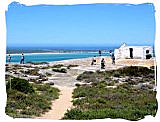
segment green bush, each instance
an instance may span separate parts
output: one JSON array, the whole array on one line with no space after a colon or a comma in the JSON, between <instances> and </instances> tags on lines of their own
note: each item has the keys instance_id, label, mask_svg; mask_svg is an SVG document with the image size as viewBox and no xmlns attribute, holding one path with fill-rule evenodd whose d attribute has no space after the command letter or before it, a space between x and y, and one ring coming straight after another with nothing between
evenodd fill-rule
<instances>
[{"instance_id":1,"label":"green bush","mask_svg":"<svg viewBox=\"0 0 160 122\"><path fill-rule=\"evenodd\" d=\"M67 69L70 69L72 67L77 67L79 65L69 65L68 64Z\"/></svg>"},{"instance_id":2,"label":"green bush","mask_svg":"<svg viewBox=\"0 0 160 122\"><path fill-rule=\"evenodd\" d=\"M120 77L121 74L117 71L116 70L113 74L114 77Z\"/></svg>"},{"instance_id":3,"label":"green bush","mask_svg":"<svg viewBox=\"0 0 160 122\"><path fill-rule=\"evenodd\" d=\"M129 67L125 67L117 70L121 75L132 76L140 76L145 75L146 77L146 74L154 73L154 71L146 67L142 67L138 66L140 67L136 66L131 66Z\"/></svg>"},{"instance_id":4,"label":"green bush","mask_svg":"<svg viewBox=\"0 0 160 122\"><path fill-rule=\"evenodd\" d=\"M30 93L34 92L34 91L33 87L29 84L29 82L23 79L16 78L12 78L14 79L11 79L11 81L7 82L7 84L6 88L8 89L12 88L10 89L14 89L21 92L26 93Z\"/></svg>"},{"instance_id":5,"label":"green bush","mask_svg":"<svg viewBox=\"0 0 160 122\"><path fill-rule=\"evenodd\" d=\"M76 83L75 86L77 87L82 86L78 83Z\"/></svg>"},{"instance_id":6,"label":"green bush","mask_svg":"<svg viewBox=\"0 0 160 122\"><path fill-rule=\"evenodd\" d=\"M48 72L46 72L46 76L48 76L48 77L52 76L52 74Z\"/></svg>"},{"instance_id":7,"label":"green bush","mask_svg":"<svg viewBox=\"0 0 160 122\"><path fill-rule=\"evenodd\" d=\"M52 68L60 68L64 66L63 64L56 64L58 65L53 65Z\"/></svg>"},{"instance_id":8,"label":"green bush","mask_svg":"<svg viewBox=\"0 0 160 122\"><path fill-rule=\"evenodd\" d=\"M26 62L28 63L36 65L39 65L48 64L48 62Z\"/></svg>"},{"instance_id":9,"label":"green bush","mask_svg":"<svg viewBox=\"0 0 160 122\"><path fill-rule=\"evenodd\" d=\"M146 57L146 59L148 59L152 58L152 55L151 54L147 54Z\"/></svg>"},{"instance_id":10,"label":"green bush","mask_svg":"<svg viewBox=\"0 0 160 122\"><path fill-rule=\"evenodd\" d=\"M37 68L33 69L23 72L26 74L31 75L38 75L36 76L41 75L37 72L39 72L39 69Z\"/></svg>"},{"instance_id":11,"label":"green bush","mask_svg":"<svg viewBox=\"0 0 160 122\"><path fill-rule=\"evenodd\" d=\"M32 86L35 91L36 92L34 92L27 94L23 92L18 91L14 89L8 89L7 92L7 101L6 110L6 114L12 117L28 117L26 118L31 117L40 116L42 113L47 112L50 108L51 110L51 100L54 100L58 98L59 94L59 90L56 88L51 87L49 84L34 84L33 82Z\"/></svg>"},{"instance_id":12,"label":"green bush","mask_svg":"<svg viewBox=\"0 0 160 122\"><path fill-rule=\"evenodd\" d=\"M53 71L63 73L67 73L67 70L64 68L59 69L55 68L51 70Z\"/></svg>"},{"instance_id":13,"label":"green bush","mask_svg":"<svg viewBox=\"0 0 160 122\"><path fill-rule=\"evenodd\" d=\"M80 120L85 119L83 120L93 119L97 119L110 118L114 119L119 118L130 120L136 120L143 119L146 115L150 115L155 116L158 108L158 106L156 98L156 92L148 90L149 89L134 89L131 85L127 83L117 86L117 88L105 88L108 84L104 81L99 81L101 82L94 82L91 84L78 86L75 90L74 88L73 96L74 100L72 101L74 106L74 108L66 112L63 119L67 119ZM102 72L101 75L103 74Z\"/></svg>"}]
</instances>

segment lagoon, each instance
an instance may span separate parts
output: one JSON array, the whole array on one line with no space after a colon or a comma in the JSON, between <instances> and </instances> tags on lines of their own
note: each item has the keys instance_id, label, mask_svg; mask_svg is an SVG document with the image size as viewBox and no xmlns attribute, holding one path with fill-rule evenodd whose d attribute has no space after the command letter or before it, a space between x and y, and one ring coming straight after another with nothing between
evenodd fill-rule
<instances>
[{"instance_id":1,"label":"lagoon","mask_svg":"<svg viewBox=\"0 0 160 122\"><path fill-rule=\"evenodd\" d=\"M28 62L51 62L64 60L73 59L87 58L97 56L99 56L99 53L97 52L77 52L75 53L24 53L25 59L25 63ZM20 62L21 58L21 54L11 54L11 62L16 62L14 63ZM103 51L102 56L109 56L109 52L104 52ZM8 62L8 53L6 56L6 62Z\"/></svg>"}]
</instances>

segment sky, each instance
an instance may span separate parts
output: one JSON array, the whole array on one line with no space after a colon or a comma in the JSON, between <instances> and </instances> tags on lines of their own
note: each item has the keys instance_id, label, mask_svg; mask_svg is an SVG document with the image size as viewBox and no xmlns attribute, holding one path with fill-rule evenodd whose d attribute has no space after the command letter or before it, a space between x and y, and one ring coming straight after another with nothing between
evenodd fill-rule
<instances>
[{"instance_id":1,"label":"sky","mask_svg":"<svg viewBox=\"0 0 160 122\"><path fill-rule=\"evenodd\" d=\"M27 6L14 2L9 5L8 11L6 11L7 35L7 47L105 47L120 46L124 42L130 45L153 45L155 40L155 12L153 4L148 3L144 4L135 5L127 4L95 4L73 5L45 5Z\"/></svg>"}]
</instances>

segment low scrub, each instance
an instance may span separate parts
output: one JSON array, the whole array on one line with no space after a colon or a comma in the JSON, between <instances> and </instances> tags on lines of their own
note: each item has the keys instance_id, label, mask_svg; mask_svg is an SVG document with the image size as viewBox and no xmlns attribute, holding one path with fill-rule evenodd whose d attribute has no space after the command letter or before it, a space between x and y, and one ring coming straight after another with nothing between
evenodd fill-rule
<instances>
[{"instance_id":1,"label":"low scrub","mask_svg":"<svg viewBox=\"0 0 160 122\"><path fill-rule=\"evenodd\" d=\"M78 65L69 65L68 64L67 69L70 69L72 67L78 67Z\"/></svg>"},{"instance_id":2,"label":"low scrub","mask_svg":"<svg viewBox=\"0 0 160 122\"><path fill-rule=\"evenodd\" d=\"M127 67L116 70L106 71L89 72L85 72L78 76L77 79L78 80L85 82L92 82L89 84L83 85L79 85L74 89L73 96L73 101L72 101L74 106L73 109L67 111L65 114L63 119L73 119L77 120L86 119L84 120L91 119L97 119L110 118L114 119L119 118L130 120L136 120L143 119L146 115L150 115L155 116L158 108L158 105L156 97L156 91L153 91L153 85L150 86L152 88L148 88L149 86L137 87L133 86L139 83L151 82L150 83L154 81L154 71L145 67L136 67L130 66L132 67ZM119 84L115 87L113 88L107 86L112 86L116 84L117 83ZM120 80L124 83L118 83L118 80ZM124 81L122 81L123 78Z\"/></svg>"},{"instance_id":3,"label":"low scrub","mask_svg":"<svg viewBox=\"0 0 160 122\"><path fill-rule=\"evenodd\" d=\"M29 85L34 89L34 92L23 92L27 90L22 91L18 89L19 90L10 88L7 87L7 97L6 114L8 115L15 118L27 117L32 117L39 116L45 112L47 112L50 108L51 110L51 100L54 100L58 98L59 94L59 90L56 88L51 87L49 84L35 84L33 83ZM21 81L20 78L19 81Z\"/></svg>"},{"instance_id":4,"label":"low scrub","mask_svg":"<svg viewBox=\"0 0 160 122\"><path fill-rule=\"evenodd\" d=\"M75 90L74 89L73 96L74 100L73 101L74 109L69 110L65 115L63 119L85 119L85 120L89 119L93 119L114 118L120 118L130 120L138 120L143 118L147 115L150 115L155 116L158 108L156 97L156 92L152 91L144 90L138 90L134 89L129 85L128 84L120 85L119 87L112 89L114 88L106 88L107 84L103 83L105 82L101 82L95 85L78 86Z\"/></svg>"},{"instance_id":5,"label":"low scrub","mask_svg":"<svg viewBox=\"0 0 160 122\"><path fill-rule=\"evenodd\" d=\"M64 68L53 68L52 71L57 72L63 73L67 73L67 70Z\"/></svg>"},{"instance_id":6,"label":"low scrub","mask_svg":"<svg viewBox=\"0 0 160 122\"><path fill-rule=\"evenodd\" d=\"M24 72L25 74L30 75L37 75L35 76L41 75L37 72L39 72L39 69L37 68L33 69L25 71Z\"/></svg>"},{"instance_id":7,"label":"low scrub","mask_svg":"<svg viewBox=\"0 0 160 122\"><path fill-rule=\"evenodd\" d=\"M131 67L126 67L116 70L118 72L122 75L129 76L142 76L142 75L146 76L147 74L154 73L154 71L146 67L142 67L138 66L140 67L136 66L129 66Z\"/></svg>"},{"instance_id":8,"label":"low scrub","mask_svg":"<svg viewBox=\"0 0 160 122\"><path fill-rule=\"evenodd\" d=\"M30 93L34 92L34 91L33 87L29 84L29 82L23 79L18 78L15 78L11 79L11 81L8 81L6 87L8 89L12 89L25 93Z\"/></svg>"},{"instance_id":9,"label":"low scrub","mask_svg":"<svg viewBox=\"0 0 160 122\"><path fill-rule=\"evenodd\" d=\"M48 64L48 62L27 62L27 63L35 65L39 65Z\"/></svg>"},{"instance_id":10,"label":"low scrub","mask_svg":"<svg viewBox=\"0 0 160 122\"><path fill-rule=\"evenodd\" d=\"M144 79L146 80L146 78L149 80L154 79L154 70L150 69L146 67L130 66L131 67L126 67L115 70L103 71L103 72L98 70L98 71L95 72L87 71L84 72L77 77L77 80L87 82L98 82L104 80L108 81L112 80L112 77L116 77L119 78L128 76L129 77L140 77L142 78L141 81Z\"/></svg>"},{"instance_id":11,"label":"low scrub","mask_svg":"<svg viewBox=\"0 0 160 122\"><path fill-rule=\"evenodd\" d=\"M52 68L60 68L64 66L63 64L56 64L58 65L53 65Z\"/></svg>"}]
</instances>

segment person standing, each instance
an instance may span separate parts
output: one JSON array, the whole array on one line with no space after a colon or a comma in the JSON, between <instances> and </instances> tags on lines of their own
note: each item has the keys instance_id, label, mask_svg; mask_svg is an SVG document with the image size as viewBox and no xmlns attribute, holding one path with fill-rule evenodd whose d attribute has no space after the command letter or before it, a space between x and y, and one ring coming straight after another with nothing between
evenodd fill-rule
<instances>
[{"instance_id":1,"label":"person standing","mask_svg":"<svg viewBox=\"0 0 160 122\"><path fill-rule=\"evenodd\" d=\"M100 49L99 51L99 56L101 56L101 52L102 53Z\"/></svg>"},{"instance_id":2,"label":"person standing","mask_svg":"<svg viewBox=\"0 0 160 122\"><path fill-rule=\"evenodd\" d=\"M8 61L10 64L11 60L11 55L9 53L8 57Z\"/></svg>"},{"instance_id":3,"label":"person standing","mask_svg":"<svg viewBox=\"0 0 160 122\"><path fill-rule=\"evenodd\" d=\"M22 53L20 64L24 64L24 54Z\"/></svg>"},{"instance_id":4,"label":"person standing","mask_svg":"<svg viewBox=\"0 0 160 122\"><path fill-rule=\"evenodd\" d=\"M112 64L115 64L115 57L113 52L112 51L111 49L110 51L110 55L112 60Z\"/></svg>"},{"instance_id":5,"label":"person standing","mask_svg":"<svg viewBox=\"0 0 160 122\"><path fill-rule=\"evenodd\" d=\"M101 69L105 69L105 62L104 58L102 58L101 63Z\"/></svg>"},{"instance_id":6,"label":"person standing","mask_svg":"<svg viewBox=\"0 0 160 122\"><path fill-rule=\"evenodd\" d=\"M95 55L92 59L91 65L97 65L95 64L96 62L95 56L96 57Z\"/></svg>"},{"instance_id":7,"label":"person standing","mask_svg":"<svg viewBox=\"0 0 160 122\"><path fill-rule=\"evenodd\" d=\"M110 57L112 57L112 50L110 50Z\"/></svg>"},{"instance_id":8,"label":"person standing","mask_svg":"<svg viewBox=\"0 0 160 122\"><path fill-rule=\"evenodd\" d=\"M111 58L112 56L112 64L115 64L115 57L113 52Z\"/></svg>"}]
</instances>

